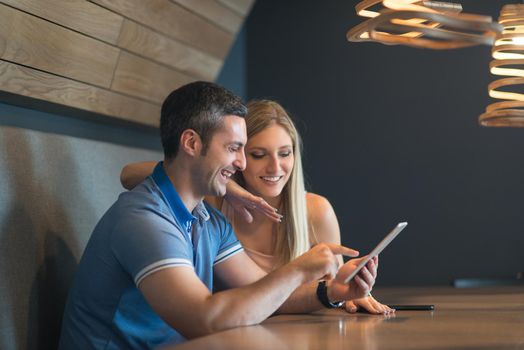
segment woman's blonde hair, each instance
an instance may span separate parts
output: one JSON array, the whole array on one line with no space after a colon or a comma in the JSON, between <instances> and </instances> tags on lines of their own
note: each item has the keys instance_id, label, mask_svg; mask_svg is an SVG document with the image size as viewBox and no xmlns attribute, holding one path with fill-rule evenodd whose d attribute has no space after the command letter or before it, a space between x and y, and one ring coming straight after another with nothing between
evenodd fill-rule
<instances>
[{"instance_id":1,"label":"woman's blonde hair","mask_svg":"<svg viewBox=\"0 0 524 350\"><path fill-rule=\"evenodd\" d=\"M282 191L282 196L279 210L284 216L283 221L278 227L275 250L276 264L275 268L289 262L310 249L310 243L305 186L301 158L302 142L299 134L291 118L280 104L274 101L266 100L255 100L248 103L248 113L245 119L248 139L274 124L280 125L287 131L292 141L294 160L293 168L289 179ZM239 181L241 185L245 185L242 177Z\"/></svg>"}]
</instances>

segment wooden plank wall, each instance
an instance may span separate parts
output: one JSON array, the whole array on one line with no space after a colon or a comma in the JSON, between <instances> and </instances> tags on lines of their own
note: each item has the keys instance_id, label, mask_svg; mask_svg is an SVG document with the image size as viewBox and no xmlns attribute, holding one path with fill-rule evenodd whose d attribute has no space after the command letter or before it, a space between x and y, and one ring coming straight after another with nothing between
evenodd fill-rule
<instances>
[{"instance_id":1,"label":"wooden plank wall","mask_svg":"<svg viewBox=\"0 0 524 350\"><path fill-rule=\"evenodd\" d=\"M161 102L172 90L186 83L197 80L215 80L234 39L255 0L16 0L0 0L0 91L35 99L154 127L158 126Z\"/></svg>"}]
</instances>

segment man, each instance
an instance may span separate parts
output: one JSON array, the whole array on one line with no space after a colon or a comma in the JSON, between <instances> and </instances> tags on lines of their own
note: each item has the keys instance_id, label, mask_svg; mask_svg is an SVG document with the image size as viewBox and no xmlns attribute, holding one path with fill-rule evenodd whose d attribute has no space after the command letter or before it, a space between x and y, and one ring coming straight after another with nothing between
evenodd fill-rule
<instances>
[{"instance_id":1,"label":"man","mask_svg":"<svg viewBox=\"0 0 524 350\"><path fill-rule=\"evenodd\" d=\"M95 349L152 348L167 342L176 342L233 327L259 323L275 312L308 312L332 305L331 300L344 300L363 297L372 289L376 274L377 260L372 260L348 286L332 280L338 271L334 254L357 255L356 251L336 245L320 244L290 263L267 275L245 254L226 219L216 210L201 201L205 195L224 196L230 176L245 167L244 146L246 142L245 117L247 111L240 99L227 90L212 83L194 82L173 91L163 103L160 128L165 160L157 165L152 175L132 191L123 193L98 223L85 250L66 306L60 345L61 349ZM228 290L212 294L213 273ZM320 278L329 279L327 287L324 282L317 284Z\"/></svg>"}]
</instances>

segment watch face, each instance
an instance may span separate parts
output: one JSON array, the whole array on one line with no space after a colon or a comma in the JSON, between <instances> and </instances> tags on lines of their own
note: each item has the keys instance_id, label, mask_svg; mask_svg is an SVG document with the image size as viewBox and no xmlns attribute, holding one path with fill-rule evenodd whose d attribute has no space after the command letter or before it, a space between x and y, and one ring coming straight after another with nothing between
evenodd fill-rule
<instances>
[{"instance_id":1,"label":"watch face","mask_svg":"<svg viewBox=\"0 0 524 350\"><path fill-rule=\"evenodd\" d=\"M343 306L344 302L345 301L340 301L336 302L333 302L332 304L334 308L339 308Z\"/></svg>"}]
</instances>

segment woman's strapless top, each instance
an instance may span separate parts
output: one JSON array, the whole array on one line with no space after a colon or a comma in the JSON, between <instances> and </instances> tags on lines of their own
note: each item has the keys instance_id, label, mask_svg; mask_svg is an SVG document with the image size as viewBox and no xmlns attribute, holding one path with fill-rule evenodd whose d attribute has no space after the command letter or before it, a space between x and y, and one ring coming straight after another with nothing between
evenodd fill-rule
<instances>
[{"instance_id":1,"label":"woman's strapless top","mask_svg":"<svg viewBox=\"0 0 524 350\"><path fill-rule=\"evenodd\" d=\"M275 260L273 255L269 255L261 253L257 251L244 246L244 249L247 255L260 267L266 272L268 273L274 270Z\"/></svg>"},{"instance_id":2,"label":"woman's strapless top","mask_svg":"<svg viewBox=\"0 0 524 350\"><path fill-rule=\"evenodd\" d=\"M245 251L248 256L258 265L265 271L268 273L274 270L275 262L275 256L271 255L264 254L245 246L242 244ZM221 210L222 214L226 217L234 228L235 224L234 222L235 212L234 208L230 205L224 200L221 206Z\"/></svg>"}]
</instances>

